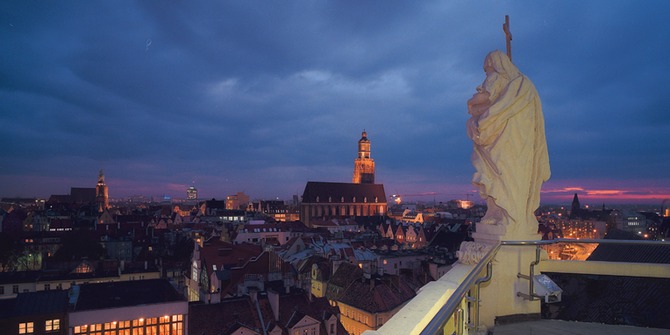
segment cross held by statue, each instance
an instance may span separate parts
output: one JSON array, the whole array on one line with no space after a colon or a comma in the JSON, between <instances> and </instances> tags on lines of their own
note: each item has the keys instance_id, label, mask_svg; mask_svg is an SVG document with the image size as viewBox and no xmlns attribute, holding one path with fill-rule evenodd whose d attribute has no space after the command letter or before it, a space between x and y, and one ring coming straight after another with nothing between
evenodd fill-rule
<instances>
[{"instance_id":1,"label":"cross held by statue","mask_svg":"<svg viewBox=\"0 0 670 335\"><path fill-rule=\"evenodd\" d=\"M509 24L509 15L505 15L505 22L503 25L503 30L506 36L506 41L507 55L511 62L512 58L511 45L512 36Z\"/></svg>"}]
</instances>

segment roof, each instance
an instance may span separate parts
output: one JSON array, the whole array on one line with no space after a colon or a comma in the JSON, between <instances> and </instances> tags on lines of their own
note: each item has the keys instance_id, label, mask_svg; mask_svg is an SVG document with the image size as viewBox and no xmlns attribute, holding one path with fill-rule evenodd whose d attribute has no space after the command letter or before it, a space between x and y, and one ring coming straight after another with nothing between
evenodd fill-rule
<instances>
[{"instance_id":1,"label":"roof","mask_svg":"<svg viewBox=\"0 0 670 335\"><path fill-rule=\"evenodd\" d=\"M608 244L599 244L586 261L599 261L618 262L641 263L670 264L670 248L662 245L648 245ZM611 230L605 237L605 239L612 240L643 240L634 233L618 230Z\"/></svg>"},{"instance_id":2,"label":"roof","mask_svg":"<svg viewBox=\"0 0 670 335\"><path fill-rule=\"evenodd\" d=\"M261 333L260 329L260 325L255 304L247 296L242 298L228 299L216 304L193 304L189 306L189 312L188 333L193 334L229 334L243 326ZM264 319L270 316L264 315Z\"/></svg>"},{"instance_id":3,"label":"roof","mask_svg":"<svg viewBox=\"0 0 670 335\"><path fill-rule=\"evenodd\" d=\"M260 332L260 323L258 319L256 309L254 305L248 297L239 299L229 300L216 304L191 306L189 313L189 333L200 334L225 334L230 333L243 326L251 329Z\"/></svg>"},{"instance_id":4,"label":"roof","mask_svg":"<svg viewBox=\"0 0 670 335\"><path fill-rule=\"evenodd\" d=\"M51 290L44 291L20 293L13 299L0 300L0 318L6 318L12 316L30 316L56 314L65 314L68 306L68 290Z\"/></svg>"},{"instance_id":5,"label":"roof","mask_svg":"<svg viewBox=\"0 0 670 335\"><path fill-rule=\"evenodd\" d=\"M327 297L332 300L337 300L344 291L351 283L353 281L359 280L364 275L363 270L356 266L352 264L345 262L341 262L336 271L332 274L328 283L327 290Z\"/></svg>"},{"instance_id":6,"label":"roof","mask_svg":"<svg viewBox=\"0 0 670 335\"><path fill-rule=\"evenodd\" d=\"M365 311L373 313L390 311L411 299L416 295L413 289L409 286L405 280L398 276L385 276L381 279L372 279L363 281L357 280L352 283L338 299L340 302Z\"/></svg>"},{"instance_id":7,"label":"roof","mask_svg":"<svg viewBox=\"0 0 670 335\"><path fill-rule=\"evenodd\" d=\"M222 241L218 239L210 239L200 250L201 260L203 260L208 267L207 270L210 275L213 270L212 266L216 265L218 269L236 267L242 266L252 258L260 255L263 251L262 247L259 245L246 244L246 243L234 245L230 243Z\"/></svg>"},{"instance_id":8,"label":"roof","mask_svg":"<svg viewBox=\"0 0 670 335\"><path fill-rule=\"evenodd\" d=\"M84 203L95 202L96 198L96 188L81 188L71 187L71 201L75 203Z\"/></svg>"},{"instance_id":9,"label":"roof","mask_svg":"<svg viewBox=\"0 0 670 335\"><path fill-rule=\"evenodd\" d=\"M345 202L350 203L386 203L386 198L383 184L365 184L345 183L323 182L317 182L309 181L306 185L302 198L302 203L326 203L330 202L337 203Z\"/></svg>"},{"instance_id":10,"label":"roof","mask_svg":"<svg viewBox=\"0 0 670 335\"><path fill-rule=\"evenodd\" d=\"M172 285L167 281L162 279L153 279L149 280L144 280L87 284L80 285L79 296L75 306L74 311L80 311L96 309L116 308L123 307L141 305L156 304L181 301L185 301L184 297L176 291Z\"/></svg>"},{"instance_id":11,"label":"roof","mask_svg":"<svg viewBox=\"0 0 670 335\"><path fill-rule=\"evenodd\" d=\"M0 272L0 284L12 284L29 283L33 283L37 282L39 277L40 277L41 271L15 271L11 272Z\"/></svg>"}]
</instances>

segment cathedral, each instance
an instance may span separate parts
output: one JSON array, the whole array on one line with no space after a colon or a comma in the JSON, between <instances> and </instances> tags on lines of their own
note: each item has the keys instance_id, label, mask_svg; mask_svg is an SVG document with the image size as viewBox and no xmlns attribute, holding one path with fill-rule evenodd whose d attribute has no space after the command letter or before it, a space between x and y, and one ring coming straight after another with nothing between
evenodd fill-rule
<instances>
[{"instance_id":1,"label":"cathedral","mask_svg":"<svg viewBox=\"0 0 670 335\"><path fill-rule=\"evenodd\" d=\"M386 198L383 184L374 184L375 176L374 160L370 158L370 142L365 131L363 131L362 137L358 142L358 156L354 162L354 170L352 183L324 182L309 181L304 189L300 211L301 221L306 225L311 227L311 219L325 220L358 217L386 216L387 207Z\"/></svg>"}]
</instances>

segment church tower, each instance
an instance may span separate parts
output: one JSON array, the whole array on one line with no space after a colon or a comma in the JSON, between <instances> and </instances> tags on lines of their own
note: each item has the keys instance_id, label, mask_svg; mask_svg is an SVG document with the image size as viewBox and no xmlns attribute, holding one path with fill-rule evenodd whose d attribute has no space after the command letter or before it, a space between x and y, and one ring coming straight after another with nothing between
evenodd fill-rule
<instances>
[{"instance_id":1,"label":"church tower","mask_svg":"<svg viewBox=\"0 0 670 335\"><path fill-rule=\"evenodd\" d=\"M573 199L571 206L571 210L569 218L572 219L578 218L581 214L581 208L580 201L579 201L577 193L575 193Z\"/></svg>"},{"instance_id":2,"label":"church tower","mask_svg":"<svg viewBox=\"0 0 670 335\"><path fill-rule=\"evenodd\" d=\"M359 184L374 184L375 180L375 165L374 160L370 158L370 142L364 129L361 139L358 142L358 157L355 159L352 183Z\"/></svg>"},{"instance_id":3,"label":"church tower","mask_svg":"<svg viewBox=\"0 0 670 335\"><path fill-rule=\"evenodd\" d=\"M103 169L100 170L96 189L96 201L98 205L98 210L101 214L105 209L109 208L108 195L108 188L105 183Z\"/></svg>"}]
</instances>

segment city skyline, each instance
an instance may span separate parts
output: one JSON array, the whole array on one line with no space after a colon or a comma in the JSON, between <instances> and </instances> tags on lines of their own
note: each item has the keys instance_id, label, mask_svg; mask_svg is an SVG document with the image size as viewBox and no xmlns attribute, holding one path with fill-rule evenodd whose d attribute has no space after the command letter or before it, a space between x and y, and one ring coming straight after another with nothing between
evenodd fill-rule
<instances>
[{"instance_id":1,"label":"city skyline","mask_svg":"<svg viewBox=\"0 0 670 335\"><path fill-rule=\"evenodd\" d=\"M490 50L505 48L504 15L510 15L514 64L535 83L542 100L552 176L542 189L542 203L569 203L576 192L584 204L646 203L659 205L670 196L670 153L668 112L670 100L664 89L670 86L667 37L670 32L664 16L670 4L655 0L642 7L633 2L600 3L518 3L502 1L475 3L334 2L318 3L225 2L184 6L161 3L30 3L11 1L1 4L0 34L6 46L0 65L0 119L5 128L1 136L0 197L65 195L73 187L95 187L98 171L103 168L111 199L137 195L168 195L184 199L189 185L198 188L200 198L220 198L242 191L254 198L287 199L301 194L308 181L349 182L352 177L357 142L363 130L367 131L376 165L376 182L384 184L387 195L398 194L423 201L479 198L470 182L474 169L470 161L472 146L465 133L466 103L485 76L481 64Z\"/></svg>"}]
</instances>

